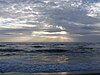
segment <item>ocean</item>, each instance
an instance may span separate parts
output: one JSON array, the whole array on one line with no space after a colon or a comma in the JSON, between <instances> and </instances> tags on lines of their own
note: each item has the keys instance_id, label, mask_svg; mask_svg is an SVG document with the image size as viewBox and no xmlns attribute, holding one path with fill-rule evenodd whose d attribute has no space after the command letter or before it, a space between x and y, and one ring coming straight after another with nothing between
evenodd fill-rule
<instances>
[{"instance_id":1,"label":"ocean","mask_svg":"<svg viewBox=\"0 0 100 75\"><path fill-rule=\"evenodd\" d=\"M0 73L17 72L23 73L21 72L27 73L31 73L48 72L79 72L84 71L82 72L95 71L100 71L100 43L95 43L77 42L57 43L30 43L32 42L26 43L17 42L9 43L11 42L8 42L4 43L0 43Z\"/></svg>"}]
</instances>

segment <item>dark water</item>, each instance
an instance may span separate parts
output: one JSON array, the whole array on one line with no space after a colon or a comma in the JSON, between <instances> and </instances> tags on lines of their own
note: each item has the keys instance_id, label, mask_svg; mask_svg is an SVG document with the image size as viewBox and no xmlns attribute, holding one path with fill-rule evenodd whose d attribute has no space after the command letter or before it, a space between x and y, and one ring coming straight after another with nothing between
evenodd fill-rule
<instances>
[{"instance_id":1,"label":"dark water","mask_svg":"<svg viewBox=\"0 0 100 75\"><path fill-rule=\"evenodd\" d=\"M100 43L0 43L0 72L67 72L84 71L100 71Z\"/></svg>"}]
</instances>

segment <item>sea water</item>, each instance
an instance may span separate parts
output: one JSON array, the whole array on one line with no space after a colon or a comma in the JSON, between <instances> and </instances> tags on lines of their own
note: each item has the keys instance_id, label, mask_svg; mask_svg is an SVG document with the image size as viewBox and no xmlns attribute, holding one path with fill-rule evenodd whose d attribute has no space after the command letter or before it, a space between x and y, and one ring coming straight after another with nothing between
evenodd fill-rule
<instances>
[{"instance_id":1,"label":"sea water","mask_svg":"<svg viewBox=\"0 0 100 75\"><path fill-rule=\"evenodd\" d=\"M0 43L0 72L33 72L31 73L38 72L68 72L85 71L100 71L100 43L92 43L80 42L62 43L30 43L18 43L12 42L14 43L9 43L5 42L7 43Z\"/></svg>"}]
</instances>

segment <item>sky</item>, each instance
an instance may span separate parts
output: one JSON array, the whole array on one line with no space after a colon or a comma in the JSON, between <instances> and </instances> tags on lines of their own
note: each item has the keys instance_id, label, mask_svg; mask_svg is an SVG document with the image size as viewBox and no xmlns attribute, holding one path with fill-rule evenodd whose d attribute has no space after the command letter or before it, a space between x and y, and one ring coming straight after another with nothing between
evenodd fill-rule
<instances>
[{"instance_id":1,"label":"sky","mask_svg":"<svg viewBox=\"0 0 100 75\"><path fill-rule=\"evenodd\" d=\"M100 0L0 0L0 42L100 42Z\"/></svg>"}]
</instances>

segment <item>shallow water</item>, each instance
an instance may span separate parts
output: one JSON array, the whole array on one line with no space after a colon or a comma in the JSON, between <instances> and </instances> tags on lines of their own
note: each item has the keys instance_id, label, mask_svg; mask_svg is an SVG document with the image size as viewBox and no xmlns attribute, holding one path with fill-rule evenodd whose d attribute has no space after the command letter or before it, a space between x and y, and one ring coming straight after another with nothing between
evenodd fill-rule
<instances>
[{"instance_id":1,"label":"shallow water","mask_svg":"<svg viewBox=\"0 0 100 75\"><path fill-rule=\"evenodd\" d=\"M66 72L83 71L100 71L100 43L0 43L0 72Z\"/></svg>"}]
</instances>

